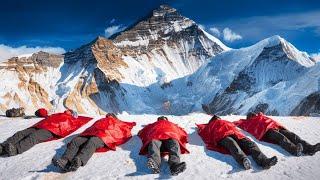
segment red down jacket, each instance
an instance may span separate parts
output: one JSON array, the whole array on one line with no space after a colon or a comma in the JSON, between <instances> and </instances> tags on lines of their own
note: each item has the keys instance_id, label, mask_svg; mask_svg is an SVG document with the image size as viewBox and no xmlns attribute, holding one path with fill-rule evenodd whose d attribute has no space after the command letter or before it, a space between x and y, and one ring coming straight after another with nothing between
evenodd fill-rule
<instances>
[{"instance_id":1,"label":"red down jacket","mask_svg":"<svg viewBox=\"0 0 320 180\"><path fill-rule=\"evenodd\" d=\"M240 130L238 130L236 126L231 122L224 120L217 119L212 121L207 124L196 124L198 128L198 133L206 145L207 149L220 152L226 154L230 154L229 151L224 148L218 144L221 140L229 136L234 136L240 139L246 138L244 134L242 134Z\"/></svg>"},{"instance_id":2,"label":"red down jacket","mask_svg":"<svg viewBox=\"0 0 320 180\"><path fill-rule=\"evenodd\" d=\"M62 138L67 136L75 131L92 119L93 118L80 116L77 118L75 118L71 115L64 113L57 113L49 116L32 126L41 129L45 129L56 135L56 138Z\"/></svg>"},{"instance_id":3,"label":"red down jacket","mask_svg":"<svg viewBox=\"0 0 320 180\"><path fill-rule=\"evenodd\" d=\"M139 131L138 135L142 141L143 145L140 151L140 155L146 155L149 143L153 140L159 140L174 139L178 141L180 146L181 152L182 154L189 153L189 152L186 147L186 143L188 142L188 137L186 132L180 127L178 125L171 122L167 120L159 120L155 122L144 127L144 128ZM166 155L165 151L162 155Z\"/></svg>"},{"instance_id":4,"label":"red down jacket","mask_svg":"<svg viewBox=\"0 0 320 180\"><path fill-rule=\"evenodd\" d=\"M94 136L98 137L104 142L106 146L102 148L97 149L97 152L104 152L110 150L116 150L116 146L118 146L125 143L126 142L132 137L131 130L136 124L135 122L125 122L111 116L107 116L107 117L101 119L97 121L90 127L80 134L80 136Z\"/></svg>"},{"instance_id":5,"label":"red down jacket","mask_svg":"<svg viewBox=\"0 0 320 180\"><path fill-rule=\"evenodd\" d=\"M253 116L247 120L243 119L234 122L235 125L251 134L252 135L257 139L259 140L263 140L263 137L268 130L273 129L285 129L284 127L275 121L270 118L266 116L262 113L258 113L257 115Z\"/></svg>"}]
</instances>

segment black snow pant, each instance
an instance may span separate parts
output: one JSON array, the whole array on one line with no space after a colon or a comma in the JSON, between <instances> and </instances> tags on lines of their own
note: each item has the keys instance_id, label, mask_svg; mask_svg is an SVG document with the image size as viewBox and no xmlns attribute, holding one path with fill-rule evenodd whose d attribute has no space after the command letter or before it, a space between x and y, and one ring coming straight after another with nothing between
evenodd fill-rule
<instances>
[{"instance_id":1,"label":"black snow pant","mask_svg":"<svg viewBox=\"0 0 320 180\"><path fill-rule=\"evenodd\" d=\"M84 137L78 136L74 138L67 144L67 148L61 158L64 159L68 160L70 163L74 158L79 157L82 163L82 166L84 166L92 156L96 150L96 149L101 148L105 146L105 143L98 137L93 136L91 137Z\"/></svg>"},{"instance_id":2,"label":"black snow pant","mask_svg":"<svg viewBox=\"0 0 320 180\"><path fill-rule=\"evenodd\" d=\"M219 144L220 145L229 151L232 156L238 163L242 165L243 159L246 158L247 158L247 156L244 152L251 154L251 155L254 160L258 165L263 166L265 159L267 159L266 155L264 155L256 144L256 143L247 138L239 139L235 137L231 136L228 136L220 141Z\"/></svg>"},{"instance_id":3,"label":"black snow pant","mask_svg":"<svg viewBox=\"0 0 320 180\"><path fill-rule=\"evenodd\" d=\"M169 158L168 160L169 166L180 163L180 154L181 154L180 150L180 146L178 141L173 139L168 139L166 140L153 140L149 143L148 148L148 153L149 157L153 159L157 163L160 165L161 163L161 152L168 152L169 154Z\"/></svg>"},{"instance_id":4,"label":"black snow pant","mask_svg":"<svg viewBox=\"0 0 320 180\"><path fill-rule=\"evenodd\" d=\"M273 130L268 130L264 136L263 139L272 143L276 144L280 146L288 152L292 154L293 154L296 152L297 146L295 146L299 143L301 143L303 147L303 151L304 153L308 152L309 149L312 148L312 145L307 142L303 140L297 135L296 134L285 129L275 129L277 130L271 129Z\"/></svg>"},{"instance_id":5,"label":"black snow pant","mask_svg":"<svg viewBox=\"0 0 320 180\"><path fill-rule=\"evenodd\" d=\"M54 137L54 135L49 131L44 129L32 128L33 127L20 131L16 133L5 141L5 142L2 143L2 146L6 146L5 145L10 143L11 144L15 147L17 155L18 154L20 154L28 150L37 144L45 141L50 139Z\"/></svg>"}]
</instances>

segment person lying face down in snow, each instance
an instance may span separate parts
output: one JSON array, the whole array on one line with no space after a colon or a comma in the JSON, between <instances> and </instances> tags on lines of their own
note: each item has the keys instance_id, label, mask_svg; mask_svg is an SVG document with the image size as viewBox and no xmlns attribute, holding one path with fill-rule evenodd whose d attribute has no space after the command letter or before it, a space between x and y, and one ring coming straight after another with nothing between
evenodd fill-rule
<instances>
[{"instance_id":1,"label":"person lying face down in snow","mask_svg":"<svg viewBox=\"0 0 320 180\"><path fill-rule=\"evenodd\" d=\"M88 161L92 156L96 152L105 152L109 150L115 151L116 147L126 142L132 137L131 130L136 124L135 122L126 122L119 120L114 114L110 113L105 117L95 122L92 126L88 128L78 136L74 138L68 143L67 148L62 157L58 158L53 158L52 163L63 171L75 171L81 166L85 166Z\"/></svg>"},{"instance_id":2,"label":"person lying face down in snow","mask_svg":"<svg viewBox=\"0 0 320 180\"><path fill-rule=\"evenodd\" d=\"M49 116L30 127L16 133L10 137L4 142L0 144L0 154L3 156L12 156L23 153L31 148L35 145L42 142L63 138L67 136L85 124L93 118L80 116L78 118L74 117L75 112L71 110L67 110L62 113L57 113Z\"/></svg>"},{"instance_id":3,"label":"person lying face down in snow","mask_svg":"<svg viewBox=\"0 0 320 180\"><path fill-rule=\"evenodd\" d=\"M253 135L256 139L280 145L280 146L291 154L299 157L303 153L307 155L313 155L320 150L320 143L316 144L317 145L312 145L307 142L303 140L296 134L288 130L280 124L272 119L266 116L261 112L257 114L251 112L247 114L247 119L242 119L238 121L234 122L234 124Z\"/></svg>"},{"instance_id":4,"label":"person lying face down in snow","mask_svg":"<svg viewBox=\"0 0 320 180\"><path fill-rule=\"evenodd\" d=\"M161 156L169 155L168 164L169 162L170 170L172 175L177 175L182 172L186 169L186 162L180 162L180 154L189 153L189 152L186 148L186 144L188 141L187 134L182 128L168 120L167 117L162 116L157 119L157 121L144 127L144 128L139 131L138 135L142 141L143 145L142 146L139 155L148 155L147 167L152 170L153 173L160 173Z\"/></svg>"},{"instance_id":5,"label":"person lying face down in snow","mask_svg":"<svg viewBox=\"0 0 320 180\"><path fill-rule=\"evenodd\" d=\"M210 119L209 124L196 124L198 128L198 133L206 145L207 149L220 152L226 154L230 153L237 162L246 170L251 169L251 163L249 159L246 154L250 154L256 163L264 169L268 169L273 166L277 163L277 158L278 157L274 156L268 159L265 154L264 155L256 144L256 143L247 138L245 135L240 132L233 123L225 120L221 120L221 118L215 115Z\"/></svg>"}]
</instances>

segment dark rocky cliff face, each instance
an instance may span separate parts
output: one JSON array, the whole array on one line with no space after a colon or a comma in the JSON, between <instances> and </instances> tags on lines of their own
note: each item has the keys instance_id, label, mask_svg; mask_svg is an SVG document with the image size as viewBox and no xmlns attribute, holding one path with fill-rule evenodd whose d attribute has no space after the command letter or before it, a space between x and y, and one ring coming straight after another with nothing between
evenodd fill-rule
<instances>
[{"instance_id":1,"label":"dark rocky cliff face","mask_svg":"<svg viewBox=\"0 0 320 180\"><path fill-rule=\"evenodd\" d=\"M314 114L320 114L320 92L314 92L302 100L293 110L290 114L290 115L301 116L308 116Z\"/></svg>"}]
</instances>

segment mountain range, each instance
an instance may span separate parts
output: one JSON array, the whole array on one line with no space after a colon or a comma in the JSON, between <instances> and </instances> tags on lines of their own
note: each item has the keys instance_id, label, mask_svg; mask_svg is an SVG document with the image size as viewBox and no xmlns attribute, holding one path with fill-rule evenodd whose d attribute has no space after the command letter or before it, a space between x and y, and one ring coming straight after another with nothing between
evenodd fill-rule
<instances>
[{"instance_id":1,"label":"mountain range","mask_svg":"<svg viewBox=\"0 0 320 180\"><path fill-rule=\"evenodd\" d=\"M75 109L82 114L102 114L108 112L127 112L131 114L165 114L184 115L192 112L203 111L212 114L226 115L231 114L245 114L250 111L262 111L269 115L311 115L320 113L320 65L306 53L300 51L280 36L273 36L248 47L233 49L226 46L217 38L208 33L192 20L183 16L175 9L166 5L162 5L131 26L109 38L98 37L91 42L64 54L58 55L40 52L24 57L14 57L0 63L0 113L11 107L25 107L27 113L32 113L41 106L54 111L59 111L65 108Z\"/></svg>"}]
</instances>

